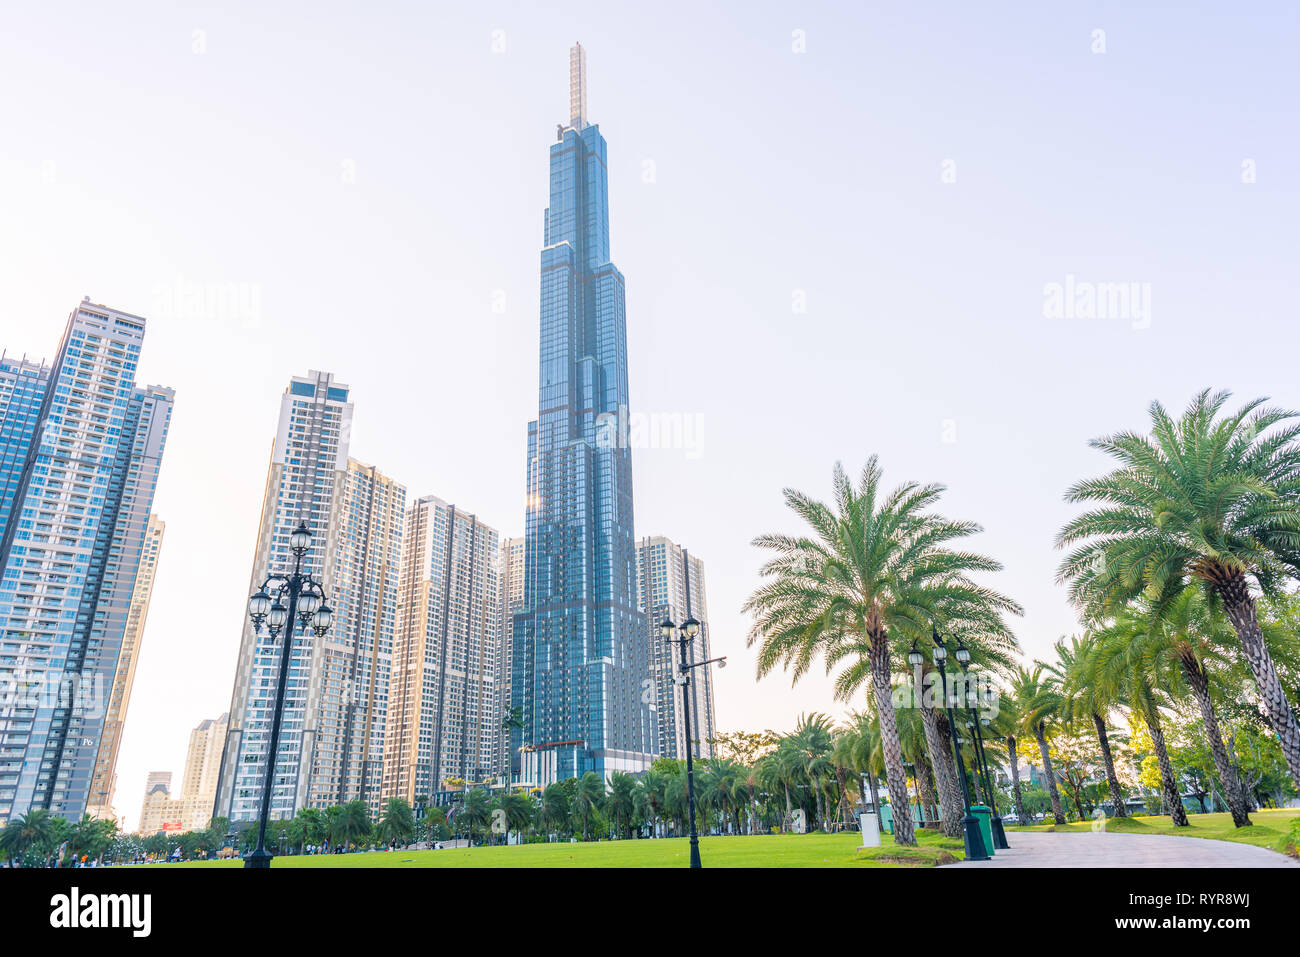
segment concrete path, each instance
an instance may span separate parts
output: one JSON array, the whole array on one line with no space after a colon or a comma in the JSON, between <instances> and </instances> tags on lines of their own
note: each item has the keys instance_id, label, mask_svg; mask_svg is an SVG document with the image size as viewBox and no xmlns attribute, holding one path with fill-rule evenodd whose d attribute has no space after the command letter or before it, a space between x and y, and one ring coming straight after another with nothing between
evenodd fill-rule
<instances>
[{"instance_id":1,"label":"concrete path","mask_svg":"<svg viewBox=\"0 0 1300 957\"><path fill-rule=\"evenodd\" d=\"M981 862L960 862L949 867L977 868L1000 867L1078 867L1093 868L1136 867L1300 867L1300 862L1275 852L1254 846L1200 838L1096 832L1073 833L1007 832L1010 849L997 851L992 860Z\"/></svg>"}]
</instances>

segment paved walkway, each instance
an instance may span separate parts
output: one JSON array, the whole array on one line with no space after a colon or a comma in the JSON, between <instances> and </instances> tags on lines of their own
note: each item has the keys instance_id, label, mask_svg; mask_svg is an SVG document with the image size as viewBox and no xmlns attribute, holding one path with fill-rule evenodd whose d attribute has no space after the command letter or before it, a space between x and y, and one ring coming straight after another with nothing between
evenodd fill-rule
<instances>
[{"instance_id":1,"label":"paved walkway","mask_svg":"<svg viewBox=\"0 0 1300 957\"><path fill-rule=\"evenodd\" d=\"M950 867L978 868L999 867L1086 867L1090 868L1123 867L1300 867L1300 862L1264 848L1230 842L1199 838L1096 832L1073 833L1025 832L1007 832L1010 849L997 851L992 860L983 862L961 862Z\"/></svg>"}]
</instances>

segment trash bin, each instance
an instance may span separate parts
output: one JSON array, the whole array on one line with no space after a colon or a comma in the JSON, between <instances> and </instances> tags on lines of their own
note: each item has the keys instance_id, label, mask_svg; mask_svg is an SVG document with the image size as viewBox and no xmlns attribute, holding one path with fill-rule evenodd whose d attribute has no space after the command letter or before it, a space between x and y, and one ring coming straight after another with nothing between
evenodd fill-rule
<instances>
[{"instance_id":1,"label":"trash bin","mask_svg":"<svg viewBox=\"0 0 1300 957\"><path fill-rule=\"evenodd\" d=\"M970 807L970 812L977 820L986 852L991 858L994 854L994 846L992 838L991 817L992 812L989 807L982 805L974 805Z\"/></svg>"}]
</instances>

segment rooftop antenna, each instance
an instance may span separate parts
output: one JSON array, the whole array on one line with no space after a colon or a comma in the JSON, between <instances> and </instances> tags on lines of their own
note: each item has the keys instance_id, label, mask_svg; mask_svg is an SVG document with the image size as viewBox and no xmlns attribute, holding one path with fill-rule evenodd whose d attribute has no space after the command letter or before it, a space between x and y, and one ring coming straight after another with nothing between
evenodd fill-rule
<instances>
[{"instance_id":1,"label":"rooftop antenna","mask_svg":"<svg viewBox=\"0 0 1300 957\"><path fill-rule=\"evenodd\" d=\"M570 50L570 127L580 131L586 127L586 77L587 73L585 52L579 41Z\"/></svg>"}]
</instances>

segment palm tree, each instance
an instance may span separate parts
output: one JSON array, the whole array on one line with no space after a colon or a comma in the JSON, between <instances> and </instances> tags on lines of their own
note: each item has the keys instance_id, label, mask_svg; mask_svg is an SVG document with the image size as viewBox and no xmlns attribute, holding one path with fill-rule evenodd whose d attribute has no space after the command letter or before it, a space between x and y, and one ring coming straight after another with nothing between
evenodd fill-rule
<instances>
[{"instance_id":1,"label":"palm tree","mask_svg":"<svg viewBox=\"0 0 1300 957\"><path fill-rule=\"evenodd\" d=\"M1155 675L1164 677L1158 683L1170 690L1175 683L1166 676L1169 670L1178 670L1200 713L1208 745L1235 827L1251 825L1242 787L1235 769L1228 757L1210 687L1217 682L1210 669L1216 664L1230 666L1232 662L1224 652L1225 638L1231 634L1230 626L1215 615L1202 590L1192 585L1146 611L1147 628L1135 638L1134 654L1145 661L1148 669Z\"/></svg>"},{"instance_id":2,"label":"palm tree","mask_svg":"<svg viewBox=\"0 0 1300 957\"><path fill-rule=\"evenodd\" d=\"M354 844L358 844L370 834L371 824L366 803L360 800L353 800L338 807L337 813L331 823L331 838L335 845L345 847Z\"/></svg>"},{"instance_id":3,"label":"palm tree","mask_svg":"<svg viewBox=\"0 0 1300 957\"><path fill-rule=\"evenodd\" d=\"M461 803L456 812L455 820L458 826L463 826L466 830L470 846L473 846L475 834L478 829L487 827L490 820L490 805L488 792L481 788L472 788L464 794Z\"/></svg>"},{"instance_id":4,"label":"palm tree","mask_svg":"<svg viewBox=\"0 0 1300 957\"><path fill-rule=\"evenodd\" d=\"M607 804L609 816L615 828L615 834L619 837L623 837L634 816L636 807L635 797L636 779L627 773L616 771L610 775L610 791Z\"/></svg>"},{"instance_id":5,"label":"palm tree","mask_svg":"<svg viewBox=\"0 0 1300 957\"><path fill-rule=\"evenodd\" d=\"M74 859L85 857L89 859L97 859L110 847L117 834L116 821L92 818L85 813L73 828L69 838L68 851Z\"/></svg>"},{"instance_id":6,"label":"palm tree","mask_svg":"<svg viewBox=\"0 0 1300 957\"><path fill-rule=\"evenodd\" d=\"M1097 633L1096 667L1093 671L1094 680L1103 686L1104 693L1118 700L1124 700L1134 712L1143 719L1151 736L1161 775L1163 802L1174 826L1189 826L1162 732L1161 708L1169 705L1169 697L1153 682L1153 660L1144 654L1143 639L1151 624L1139 611L1127 610L1118 616L1116 623Z\"/></svg>"},{"instance_id":7,"label":"palm tree","mask_svg":"<svg viewBox=\"0 0 1300 957\"><path fill-rule=\"evenodd\" d=\"M924 635L942 611L956 612L960 606L1020 613L1011 600L970 580L970 573L999 570L1001 565L983 556L949 549L946 544L979 532L975 523L950 521L926 510L935 504L944 490L943 485L906 483L885 494L881 487L881 472L875 455L868 462L855 489L839 464L834 469L835 506L831 507L790 488L784 491L786 503L812 528L813 536L765 535L754 543L777 554L761 570L767 580L747 601L744 608L756 616L747 643L761 643L757 674L761 677L780 665L792 671L795 682L807 671L817 653L825 653L829 667L837 649L847 644L869 665L874 706L879 715L888 784L891 794L908 794L891 691L892 663L891 638ZM896 815L895 843L915 844L910 815Z\"/></svg>"},{"instance_id":8,"label":"palm tree","mask_svg":"<svg viewBox=\"0 0 1300 957\"><path fill-rule=\"evenodd\" d=\"M603 803L605 796L605 787L603 777L595 771L588 771L580 778L575 798L575 812L581 822L583 841L588 840L592 819Z\"/></svg>"},{"instance_id":9,"label":"palm tree","mask_svg":"<svg viewBox=\"0 0 1300 957\"><path fill-rule=\"evenodd\" d=\"M998 696L998 714L994 717L993 725L996 734L1004 744L1012 783L1012 792L1017 818L1022 825L1028 823L1021 789L1018 748L1021 724L1020 701L1017 695L1016 683L1029 674L1025 669L1019 668L1012 672L1012 687Z\"/></svg>"},{"instance_id":10,"label":"palm tree","mask_svg":"<svg viewBox=\"0 0 1300 957\"><path fill-rule=\"evenodd\" d=\"M1069 522L1058 535L1058 547L1076 546L1059 567L1059 578L1070 581L1070 597L1093 618L1104 618L1143 593L1154 600L1195 582L1219 597L1248 661L1266 712L1280 741L1294 783L1300 788L1300 732L1259 625L1254 590L1276 595L1284 578L1300 569L1300 448L1294 441L1300 432L1293 412L1261 407L1265 399L1257 399L1220 420L1219 414L1230 393L1202 391L1175 422L1158 402L1150 404L1151 435L1122 432L1090 443L1120 462L1120 468L1100 478L1078 483L1067 492L1067 501L1104 503Z\"/></svg>"},{"instance_id":11,"label":"palm tree","mask_svg":"<svg viewBox=\"0 0 1300 957\"><path fill-rule=\"evenodd\" d=\"M1090 634L1081 639L1072 637L1068 646L1063 638L1053 645L1057 653L1057 660L1047 666L1048 680L1059 695L1069 723L1089 721L1098 740L1114 809L1114 817L1128 817L1124 794L1118 780L1104 716L1116 703L1105 698L1099 685L1093 680L1091 675L1092 657L1096 647L1095 637Z\"/></svg>"},{"instance_id":12,"label":"palm tree","mask_svg":"<svg viewBox=\"0 0 1300 957\"><path fill-rule=\"evenodd\" d=\"M25 859L30 852L48 856L52 848L55 833L53 819L47 810L36 807L25 814L10 820L0 831L0 850L9 860L11 868Z\"/></svg>"},{"instance_id":13,"label":"palm tree","mask_svg":"<svg viewBox=\"0 0 1300 957\"><path fill-rule=\"evenodd\" d=\"M660 836L659 830L660 816L664 808L666 781L664 773L652 769L644 772L637 781L636 799L639 812L651 826L651 834L655 837Z\"/></svg>"},{"instance_id":14,"label":"palm tree","mask_svg":"<svg viewBox=\"0 0 1300 957\"><path fill-rule=\"evenodd\" d=\"M1045 788L1050 798L1055 823L1062 825L1066 822L1046 737L1049 727L1057 721L1062 704L1060 696L1044 678L1042 665L1037 663L1033 669L1018 668L1012 679L1012 692L1018 703L1019 729L1022 734L1032 734L1038 746L1044 774Z\"/></svg>"},{"instance_id":15,"label":"palm tree","mask_svg":"<svg viewBox=\"0 0 1300 957\"><path fill-rule=\"evenodd\" d=\"M393 797L387 800L383 814L376 827L378 837L386 844L405 844L409 842L416 829L412 808L405 799Z\"/></svg>"},{"instance_id":16,"label":"palm tree","mask_svg":"<svg viewBox=\"0 0 1300 957\"><path fill-rule=\"evenodd\" d=\"M501 795L499 799L499 808L505 812L506 822L508 830L520 832L522 836L526 837L527 832L534 819L535 802L528 795L516 790L511 790Z\"/></svg>"},{"instance_id":17,"label":"palm tree","mask_svg":"<svg viewBox=\"0 0 1300 957\"><path fill-rule=\"evenodd\" d=\"M301 842L299 848L300 852L303 845L313 845L318 847L323 845L328 835L328 830L324 814L320 809L312 808L304 808L299 810L295 818L299 825L298 834Z\"/></svg>"},{"instance_id":18,"label":"palm tree","mask_svg":"<svg viewBox=\"0 0 1300 957\"><path fill-rule=\"evenodd\" d=\"M559 834L569 825L571 812L569 794L562 781L556 781L546 786L543 792L539 808L539 812L543 826L549 831Z\"/></svg>"}]
</instances>

